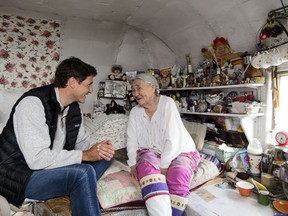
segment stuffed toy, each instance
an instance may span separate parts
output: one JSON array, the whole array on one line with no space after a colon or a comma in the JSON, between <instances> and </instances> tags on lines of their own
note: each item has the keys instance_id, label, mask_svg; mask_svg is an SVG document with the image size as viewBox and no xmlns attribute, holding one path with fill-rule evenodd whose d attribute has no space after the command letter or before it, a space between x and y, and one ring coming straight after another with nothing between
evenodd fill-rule
<instances>
[{"instance_id":1,"label":"stuffed toy","mask_svg":"<svg viewBox=\"0 0 288 216\"><path fill-rule=\"evenodd\" d=\"M123 106L117 104L115 100L112 100L110 104L106 104L106 109L105 113L108 115L111 114L115 114L120 113L124 114L126 113Z\"/></svg>"},{"instance_id":2,"label":"stuffed toy","mask_svg":"<svg viewBox=\"0 0 288 216\"><path fill-rule=\"evenodd\" d=\"M108 75L108 79L111 80L115 80L126 81L127 78L125 73L124 75L122 72L122 66L120 65L113 65L112 68L112 73Z\"/></svg>"}]
</instances>

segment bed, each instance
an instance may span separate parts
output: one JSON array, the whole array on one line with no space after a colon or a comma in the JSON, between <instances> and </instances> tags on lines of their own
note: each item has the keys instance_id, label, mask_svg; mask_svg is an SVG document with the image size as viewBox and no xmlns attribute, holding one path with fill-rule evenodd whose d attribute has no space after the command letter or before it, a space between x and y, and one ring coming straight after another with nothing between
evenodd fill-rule
<instances>
[{"instance_id":1,"label":"bed","mask_svg":"<svg viewBox=\"0 0 288 216\"><path fill-rule=\"evenodd\" d=\"M85 129L89 132L91 139L95 142L101 141L105 138L109 138L116 149L116 153L114 158L112 164L97 183L97 193L102 210L102 215L111 215L115 216L120 215L126 216L131 215L148 215L141 195L141 191L138 182L131 178L129 174L129 168L126 163L127 158L126 145L126 132L128 116L124 114L113 114L107 115L103 113L97 115L92 119L86 116L83 116ZM204 144L204 139L206 132L206 126L198 123L183 120L183 122L196 144L197 148L201 153L201 161L191 180L190 189L191 191L217 176L221 173L221 166L219 161L213 156L202 153L201 151ZM27 199L21 208L16 208L10 204L12 211L16 215L66 215L71 215L68 196L41 202L33 201L31 206L31 201ZM7 121L12 106L24 91L22 90L6 90L0 89L0 132Z\"/></svg>"}]
</instances>

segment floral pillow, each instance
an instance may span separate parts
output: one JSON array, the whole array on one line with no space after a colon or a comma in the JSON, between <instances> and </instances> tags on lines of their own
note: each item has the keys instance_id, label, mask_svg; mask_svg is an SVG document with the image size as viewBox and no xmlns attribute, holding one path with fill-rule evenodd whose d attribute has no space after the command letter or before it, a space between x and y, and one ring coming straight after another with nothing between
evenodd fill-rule
<instances>
[{"instance_id":1,"label":"floral pillow","mask_svg":"<svg viewBox=\"0 0 288 216\"><path fill-rule=\"evenodd\" d=\"M97 193L100 205L104 209L114 207L122 204L129 203L137 201L142 201L141 188L140 190L139 182L130 177L129 168L122 163L118 161L114 160L112 164L97 183ZM200 164L199 164L191 181L190 186L190 191L202 184L206 182L215 178L219 174L219 170L216 164L209 159L201 158Z\"/></svg>"},{"instance_id":2,"label":"floral pillow","mask_svg":"<svg viewBox=\"0 0 288 216\"><path fill-rule=\"evenodd\" d=\"M97 191L99 202L102 208L108 208L116 206L121 204L142 200L141 190L138 181L132 178L131 177L129 172L125 171L121 171L110 174L98 181L97 186Z\"/></svg>"}]
</instances>

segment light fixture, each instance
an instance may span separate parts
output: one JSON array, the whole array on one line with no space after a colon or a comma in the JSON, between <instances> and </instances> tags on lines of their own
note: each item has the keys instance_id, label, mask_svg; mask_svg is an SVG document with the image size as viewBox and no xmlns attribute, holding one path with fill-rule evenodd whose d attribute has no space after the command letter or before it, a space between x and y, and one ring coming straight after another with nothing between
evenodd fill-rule
<instances>
[{"instance_id":1,"label":"light fixture","mask_svg":"<svg viewBox=\"0 0 288 216\"><path fill-rule=\"evenodd\" d=\"M288 32L285 26L286 26L286 22L288 15L288 6L284 5L282 0L281 1L282 7L272 10L268 13L267 19L266 23L262 26L258 32L257 37L257 41L256 45L257 51L263 51L275 48L285 44L288 43Z\"/></svg>"}]
</instances>

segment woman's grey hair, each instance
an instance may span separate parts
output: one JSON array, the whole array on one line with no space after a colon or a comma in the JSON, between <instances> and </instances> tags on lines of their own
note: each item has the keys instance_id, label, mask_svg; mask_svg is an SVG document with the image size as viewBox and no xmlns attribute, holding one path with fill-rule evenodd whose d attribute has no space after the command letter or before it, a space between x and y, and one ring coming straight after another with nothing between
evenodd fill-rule
<instances>
[{"instance_id":1,"label":"woman's grey hair","mask_svg":"<svg viewBox=\"0 0 288 216\"><path fill-rule=\"evenodd\" d=\"M135 80L137 79L145 81L147 84L151 84L155 86L155 95L158 96L159 96L160 92L159 87L159 85L157 81L154 76L150 75L152 74L145 73L141 73L137 75L134 79Z\"/></svg>"}]
</instances>

